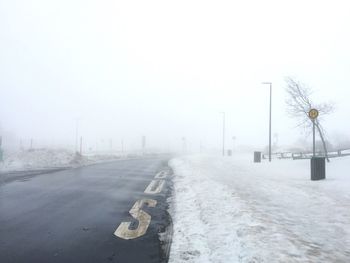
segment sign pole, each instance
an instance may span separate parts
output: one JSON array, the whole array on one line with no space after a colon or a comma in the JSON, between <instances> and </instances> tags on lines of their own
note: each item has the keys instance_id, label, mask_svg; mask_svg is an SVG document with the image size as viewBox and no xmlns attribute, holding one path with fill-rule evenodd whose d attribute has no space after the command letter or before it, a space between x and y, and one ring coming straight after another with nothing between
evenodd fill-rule
<instances>
[{"instance_id":1,"label":"sign pole","mask_svg":"<svg viewBox=\"0 0 350 263\"><path fill-rule=\"evenodd\" d=\"M315 122L319 114L318 110L316 109L310 109L309 114L308 112L309 117L311 120L313 124L313 156L314 158L316 154L315 153L315 124L316 126Z\"/></svg>"},{"instance_id":2,"label":"sign pole","mask_svg":"<svg viewBox=\"0 0 350 263\"><path fill-rule=\"evenodd\" d=\"M325 179L325 157L316 157L315 150L315 134L316 120L319 115L319 113L317 109L310 109L309 114L308 112L309 117L313 124L313 156L311 159L311 180L320 180Z\"/></svg>"},{"instance_id":3,"label":"sign pole","mask_svg":"<svg viewBox=\"0 0 350 263\"><path fill-rule=\"evenodd\" d=\"M315 120L312 120L313 124L313 157L315 157Z\"/></svg>"}]
</instances>

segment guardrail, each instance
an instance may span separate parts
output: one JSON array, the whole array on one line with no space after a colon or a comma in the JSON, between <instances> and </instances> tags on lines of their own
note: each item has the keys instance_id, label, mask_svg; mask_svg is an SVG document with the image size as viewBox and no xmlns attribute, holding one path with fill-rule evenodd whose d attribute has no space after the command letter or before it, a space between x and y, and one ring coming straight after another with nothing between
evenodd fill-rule
<instances>
[{"instance_id":1,"label":"guardrail","mask_svg":"<svg viewBox=\"0 0 350 263\"><path fill-rule=\"evenodd\" d=\"M302 159L309 159L313 156L313 152L300 152L296 153L290 152L276 152L278 153L273 153L272 152L271 157L275 159L291 159L295 160ZM350 156L350 149L340 149L340 150L328 152L328 157L331 158ZM325 156L324 152L316 152L316 157L325 157ZM268 158L268 154L262 154L262 159L266 159Z\"/></svg>"}]
</instances>

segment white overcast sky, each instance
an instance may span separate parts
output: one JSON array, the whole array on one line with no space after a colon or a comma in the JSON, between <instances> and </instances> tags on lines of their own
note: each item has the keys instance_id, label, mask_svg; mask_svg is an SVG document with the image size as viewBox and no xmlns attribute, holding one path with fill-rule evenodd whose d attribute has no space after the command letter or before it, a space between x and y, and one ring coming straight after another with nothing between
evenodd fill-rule
<instances>
[{"instance_id":1,"label":"white overcast sky","mask_svg":"<svg viewBox=\"0 0 350 263\"><path fill-rule=\"evenodd\" d=\"M58 1L38 0L0 0L0 122L2 129L16 134L18 138L29 138L53 140L57 142L74 143L75 135L75 118L80 117L80 133L89 141L111 138L138 144L142 135L146 135L150 144L168 146L179 144L181 136L186 136L194 146L201 140L210 147L221 143L221 111L226 111L227 129L227 141L233 136L237 136L237 143L265 146L268 136L268 86L261 85L261 81L271 81L273 85L273 133L278 133L281 143L291 143L300 136L300 131L292 128L297 124L286 116L285 109L284 76L294 76L306 83L315 90L315 101L336 101L336 111L326 119L328 134L349 134L350 94L350 6L349 1L296 0L290 1L277 0L273 1L250 0L234 1L172 1L62 0Z\"/></svg>"}]
</instances>

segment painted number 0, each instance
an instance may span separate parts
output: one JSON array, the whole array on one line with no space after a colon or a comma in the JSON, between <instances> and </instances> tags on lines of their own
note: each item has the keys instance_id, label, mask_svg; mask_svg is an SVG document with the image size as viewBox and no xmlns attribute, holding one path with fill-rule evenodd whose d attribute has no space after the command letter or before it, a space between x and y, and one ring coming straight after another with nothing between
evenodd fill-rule
<instances>
[{"instance_id":1,"label":"painted number 0","mask_svg":"<svg viewBox=\"0 0 350 263\"><path fill-rule=\"evenodd\" d=\"M147 213L141 209L143 205L147 205L149 207L155 207L157 203L157 201L152 199L143 199L136 201L136 202L129 212L132 217L137 220L138 220L138 227L135 229L129 229L131 222L122 222L114 233L114 235L120 238L128 240L130 239L134 239L144 235L146 232L148 228L151 221L151 216Z\"/></svg>"}]
</instances>

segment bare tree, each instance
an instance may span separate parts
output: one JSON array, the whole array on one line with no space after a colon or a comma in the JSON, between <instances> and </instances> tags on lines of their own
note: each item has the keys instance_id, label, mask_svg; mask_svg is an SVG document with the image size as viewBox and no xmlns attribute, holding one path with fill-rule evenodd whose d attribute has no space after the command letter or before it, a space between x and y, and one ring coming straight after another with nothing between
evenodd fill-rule
<instances>
[{"instance_id":1,"label":"bare tree","mask_svg":"<svg viewBox=\"0 0 350 263\"><path fill-rule=\"evenodd\" d=\"M287 111L290 116L299 120L298 126L303 128L307 130L312 127L313 123L308 114L310 109L314 108L318 110L320 117L315 120L315 126L318 132L321 139L327 161L329 162L328 153L326 144L325 139L325 131L323 127L320 122L322 119L322 117L330 113L334 110L334 104L330 103L326 103L316 104L312 102L310 98L312 94L312 90L304 84L290 77L285 78L286 84L286 91L288 95L288 99L286 101L287 107Z\"/></svg>"}]
</instances>

